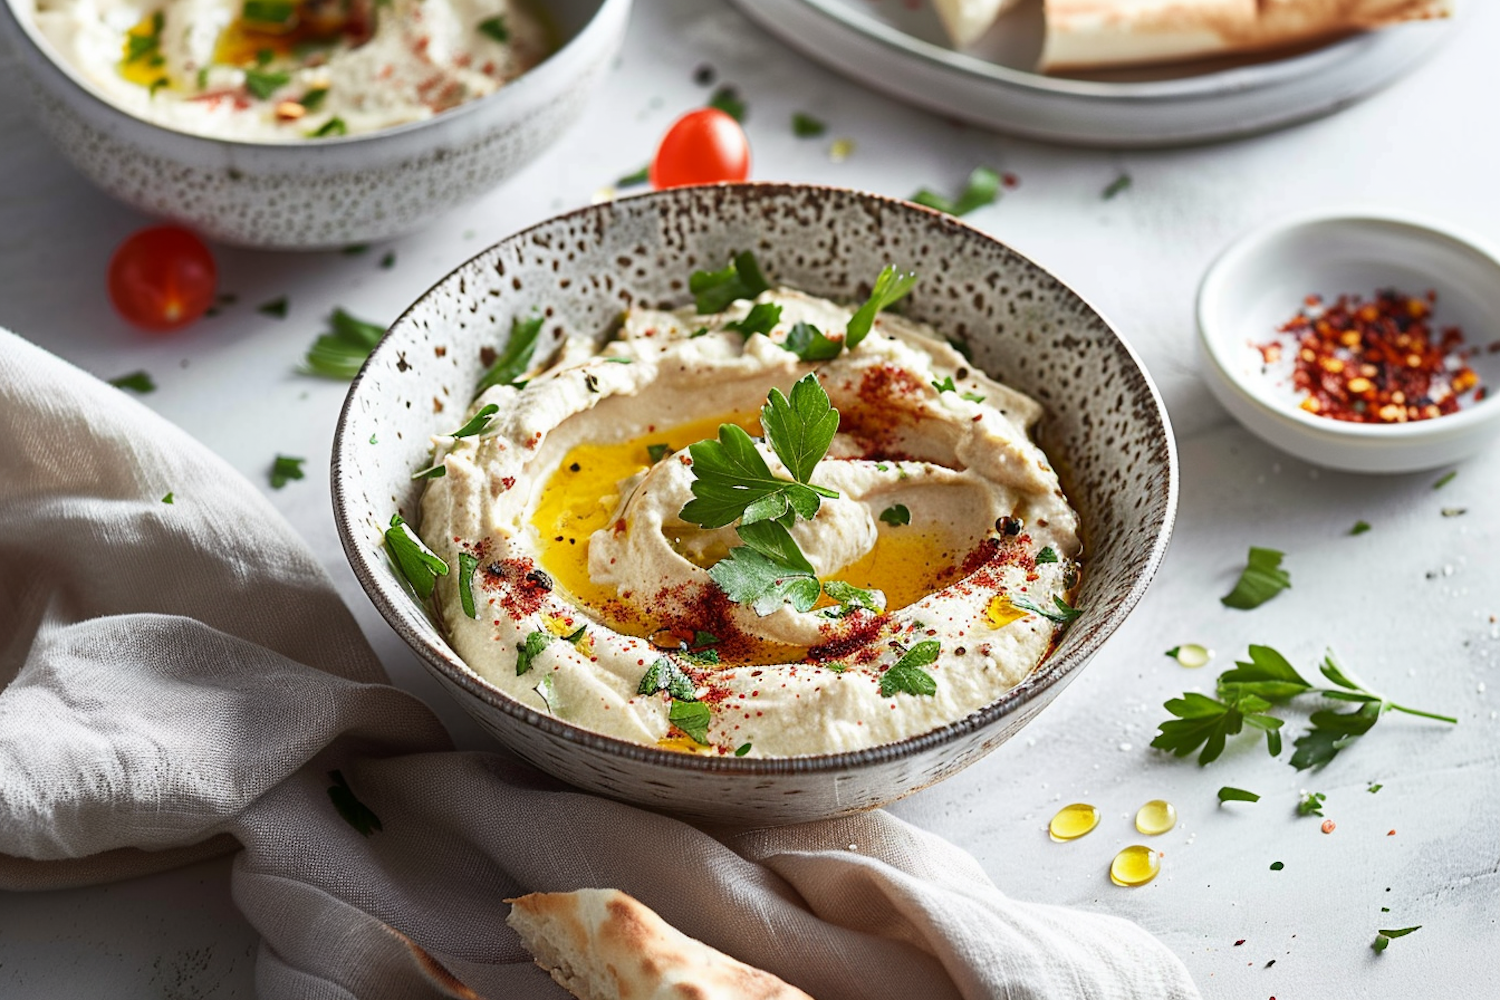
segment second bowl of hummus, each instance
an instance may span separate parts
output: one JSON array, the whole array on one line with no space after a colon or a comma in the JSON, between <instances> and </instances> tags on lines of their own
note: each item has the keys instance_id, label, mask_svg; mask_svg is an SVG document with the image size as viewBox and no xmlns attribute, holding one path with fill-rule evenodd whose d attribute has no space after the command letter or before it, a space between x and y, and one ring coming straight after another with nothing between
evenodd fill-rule
<instances>
[{"instance_id":1,"label":"second bowl of hummus","mask_svg":"<svg viewBox=\"0 0 1500 1000\"><path fill-rule=\"evenodd\" d=\"M599 793L706 819L787 823L878 806L958 770L1014 733L1062 688L1138 601L1166 546L1176 499L1175 457L1164 409L1138 361L1103 319L1064 285L995 240L937 213L866 194L788 185L744 185L663 192L576 212L505 240L443 280L395 324L351 389L335 443L335 506L347 552L370 597L452 693L502 742L543 769Z\"/></svg>"}]
</instances>

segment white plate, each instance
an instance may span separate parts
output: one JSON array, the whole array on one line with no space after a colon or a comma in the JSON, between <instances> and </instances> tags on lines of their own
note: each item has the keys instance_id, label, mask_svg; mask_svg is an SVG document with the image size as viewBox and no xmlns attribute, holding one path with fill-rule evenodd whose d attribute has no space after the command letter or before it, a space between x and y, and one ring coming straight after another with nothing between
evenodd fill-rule
<instances>
[{"instance_id":1,"label":"white plate","mask_svg":"<svg viewBox=\"0 0 1500 1000\"><path fill-rule=\"evenodd\" d=\"M1203 71L1203 66L1119 74L1111 81L1046 76L1028 71L1040 50L1042 25L1039 6L1034 5L1005 16L969 53L950 49L929 2L914 5L898 0L732 0L745 15L795 49L861 83L909 103L1004 132L1047 141L1114 148L1166 146L1241 137L1332 113L1362 98L1413 69L1458 29L1453 22L1416 23L1356 36L1304 53L1272 61Z\"/></svg>"},{"instance_id":2,"label":"white plate","mask_svg":"<svg viewBox=\"0 0 1500 1000\"><path fill-rule=\"evenodd\" d=\"M1500 434L1500 395L1466 399L1457 413L1403 424L1350 423L1317 416L1298 408L1299 395L1266 365L1256 345L1275 340L1274 332L1296 313L1305 296L1316 293L1329 303L1345 293L1369 298L1379 288L1395 288L1410 295L1438 294L1431 324L1435 330L1458 325L1473 351L1468 362L1491 393L1500 388L1500 355L1489 348L1500 341L1500 258L1477 238L1434 221L1380 211L1353 210L1275 221L1238 239L1208 270L1199 292L1197 311L1204 375L1210 389L1228 411L1257 436L1309 462L1348 471L1376 473L1408 472L1448 465L1489 448Z\"/></svg>"}]
</instances>

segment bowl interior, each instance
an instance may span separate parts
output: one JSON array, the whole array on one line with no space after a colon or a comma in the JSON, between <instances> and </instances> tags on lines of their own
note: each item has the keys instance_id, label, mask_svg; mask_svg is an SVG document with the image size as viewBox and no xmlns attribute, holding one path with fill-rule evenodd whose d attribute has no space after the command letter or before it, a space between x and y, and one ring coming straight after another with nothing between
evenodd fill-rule
<instances>
[{"instance_id":1,"label":"bowl interior","mask_svg":"<svg viewBox=\"0 0 1500 1000\"><path fill-rule=\"evenodd\" d=\"M1500 261L1466 239L1417 222L1390 217L1340 215L1276 225L1238 242L1216 263L1205 280L1199 303L1200 331L1212 359L1237 386L1256 401L1314 429L1357 436L1419 434L1431 429L1433 420L1399 425L1362 425L1329 420L1302 411L1290 380L1290 351L1282 365L1267 365L1257 346L1276 340L1275 332L1296 314L1306 296L1315 294L1332 303L1340 294L1358 294L1368 300L1377 289L1394 288L1412 297L1436 292L1433 328L1460 327L1473 351L1469 361L1485 386L1500 386L1500 354L1487 349L1500 341ZM1436 419L1443 424L1490 418L1500 404L1493 397L1466 403L1461 412Z\"/></svg>"},{"instance_id":2,"label":"bowl interior","mask_svg":"<svg viewBox=\"0 0 1500 1000\"><path fill-rule=\"evenodd\" d=\"M1052 687L1082 664L1139 599L1165 548L1177 499L1175 454L1164 408L1136 358L1096 311L1052 276L995 240L939 213L873 195L796 185L750 184L665 191L580 210L506 239L469 261L429 291L395 323L351 388L336 438L333 469L336 518L355 572L390 622L436 670L490 707L524 723L635 759L649 758L670 767L739 769L763 774L781 769L844 768L975 730ZM628 744L585 732L512 701L468 670L400 582L383 551L382 536L393 512L414 520L422 484L410 481L411 472L428 464L429 435L453 430L482 372L481 349L501 347L512 320L540 307L548 316L547 335L603 337L628 304L682 305L692 270L721 267L734 251L753 249L772 280L843 300L860 300L886 262L918 270L922 279L903 309L970 350L974 364L1040 400L1048 410L1040 435L1084 521L1087 551L1080 602L1085 611L1043 666L994 705L946 729L870 750L791 760L711 759Z\"/></svg>"}]
</instances>

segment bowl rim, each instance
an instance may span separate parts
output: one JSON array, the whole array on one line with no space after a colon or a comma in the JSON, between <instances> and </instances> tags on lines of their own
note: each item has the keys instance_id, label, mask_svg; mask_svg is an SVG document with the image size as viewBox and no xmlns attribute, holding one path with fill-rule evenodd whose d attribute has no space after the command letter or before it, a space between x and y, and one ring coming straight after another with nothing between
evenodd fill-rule
<instances>
[{"instance_id":1,"label":"bowl rim","mask_svg":"<svg viewBox=\"0 0 1500 1000\"><path fill-rule=\"evenodd\" d=\"M606 755L673 770L763 776L845 773L919 755L983 729L1067 679L1090 660L1141 600L1165 557L1175 523L1180 488L1177 449L1165 403L1138 354L1098 308L1042 266L990 234L946 214L899 199L845 187L765 181L695 186L649 192L561 213L507 236L465 260L418 297L391 325L350 385L335 431L330 472L335 521L342 546L359 582L384 619L442 678L508 716L551 736ZM408 620L416 614L406 593L383 584L374 561L356 539L352 474L343 458L351 445L350 426L356 395L376 356L391 348L391 337L437 288L458 279L503 244L526 241L534 232L561 222L611 212L617 203L672 199L681 193L716 189L768 195L804 196L810 193L929 216L928 222L959 236L997 243L1072 295L1098 317L1133 366L1163 432L1158 443L1166 465L1166 490L1159 529L1139 573L1114 610L1071 653L1046 657L1021 682L984 707L946 725L898 740L856 750L787 757L742 757L682 753L601 734L535 710L488 684L453 652L451 659L423 638Z\"/></svg>"},{"instance_id":2,"label":"bowl rim","mask_svg":"<svg viewBox=\"0 0 1500 1000\"><path fill-rule=\"evenodd\" d=\"M238 149L247 151L278 150L344 149L361 144L408 135L427 127L458 122L478 113L478 108L491 106L499 95L509 93L514 97L518 87L523 95L541 86L535 79L545 81L564 70L557 69L565 53L570 55L586 37L591 44L603 30L604 16L610 7L622 8L621 21L625 20L633 0L597 0L597 7L582 27L535 66L490 93L428 118L362 133L316 139L298 139L252 140L204 135L146 119L133 114L112 101L56 52L31 18L23 17L14 0L0 0L0 6L16 25L19 33L60 79L117 121L156 130L189 147Z\"/></svg>"},{"instance_id":3,"label":"bowl rim","mask_svg":"<svg viewBox=\"0 0 1500 1000\"><path fill-rule=\"evenodd\" d=\"M1234 238L1209 266L1199 284L1195 305L1195 317L1200 348L1223 382L1289 430L1336 441L1408 444L1462 433L1473 427L1500 419L1500 400L1492 395L1459 412L1425 420L1394 424L1364 424L1318 417L1275 397L1263 380L1248 379L1229 361L1225 333L1215 321L1217 302L1238 270L1273 241L1283 237L1295 238L1311 229L1332 226L1355 226L1371 223L1408 230L1402 239L1438 240L1465 252L1496 270L1496 288L1500 288L1500 251L1474 232L1420 213L1372 207L1348 206L1287 215L1254 227Z\"/></svg>"}]
</instances>

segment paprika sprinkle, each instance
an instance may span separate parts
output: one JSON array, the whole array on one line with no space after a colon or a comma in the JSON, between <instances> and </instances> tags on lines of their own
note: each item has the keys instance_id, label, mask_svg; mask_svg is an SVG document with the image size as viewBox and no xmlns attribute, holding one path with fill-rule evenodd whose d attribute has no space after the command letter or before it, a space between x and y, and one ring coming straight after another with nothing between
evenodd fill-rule
<instances>
[{"instance_id":1,"label":"paprika sprinkle","mask_svg":"<svg viewBox=\"0 0 1500 1000\"><path fill-rule=\"evenodd\" d=\"M1430 290L1424 298L1412 297L1392 289L1382 289L1368 302L1356 295L1341 295L1329 305L1316 295L1307 296L1300 312L1277 331L1293 340L1256 345L1268 366L1282 360L1284 350L1293 350L1292 385L1302 395L1301 409L1324 418L1361 423L1403 423L1455 413L1460 407L1460 398L1471 391L1473 402L1484 398L1487 391L1467 362L1470 352L1458 327L1433 328L1431 316L1438 296Z\"/></svg>"}]
</instances>

